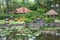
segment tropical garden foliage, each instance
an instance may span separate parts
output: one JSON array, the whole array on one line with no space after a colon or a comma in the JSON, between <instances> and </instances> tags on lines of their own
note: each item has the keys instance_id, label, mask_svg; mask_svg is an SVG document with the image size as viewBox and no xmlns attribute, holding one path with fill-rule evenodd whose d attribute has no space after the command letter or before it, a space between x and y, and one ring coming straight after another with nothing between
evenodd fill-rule
<instances>
[{"instance_id":1,"label":"tropical garden foliage","mask_svg":"<svg viewBox=\"0 0 60 40\"><path fill-rule=\"evenodd\" d=\"M32 22L35 18L40 18L44 19L44 23L48 24L49 23L52 21L54 22L55 19L57 19L59 19L60 21L60 0L7 0L9 1L5 0L0 0L0 24L5 24L5 20L7 15L9 19L9 23L12 24L18 24L22 22L23 20L23 23L27 24L24 26L26 27L19 26L15 26L11 27L13 26L4 27L0 27L0 36L6 36L7 40L10 40L8 39L13 40L28 40L29 38L36 37L36 39L35 40L60 40L58 39L57 39L59 37L56 37L56 39L55 38L55 36L51 37L51 35L48 35L46 38L46 35L42 35L41 32L44 30L55 30L60 31L60 28L56 27L58 28L51 27L53 28L48 28L44 27L40 28L40 27L37 29L35 29L29 26L28 23ZM55 18L48 18L48 17L46 14L45 16L46 12L47 12L52 9L55 10L58 14L59 15L55 17L57 18L53 19ZM21 8L19 7L25 7L31 10L31 12L24 13L20 14L17 14L15 13L17 8ZM11 14L11 12L12 12L12 13Z\"/></svg>"}]
</instances>

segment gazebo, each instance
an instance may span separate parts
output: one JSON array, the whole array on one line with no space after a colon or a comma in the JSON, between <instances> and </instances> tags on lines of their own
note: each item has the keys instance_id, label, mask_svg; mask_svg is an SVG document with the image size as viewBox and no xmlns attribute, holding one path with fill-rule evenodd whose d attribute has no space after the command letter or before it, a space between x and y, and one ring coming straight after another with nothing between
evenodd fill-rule
<instances>
[{"instance_id":1,"label":"gazebo","mask_svg":"<svg viewBox=\"0 0 60 40\"><path fill-rule=\"evenodd\" d=\"M17 8L16 11L16 13L21 14L19 13L24 13L31 12L31 10L29 10L29 9L25 7L20 7L22 8Z\"/></svg>"},{"instance_id":2,"label":"gazebo","mask_svg":"<svg viewBox=\"0 0 60 40\"><path fill-rule=\"evenodd\" d=\"M56 15L57 17L58 13L54 10L52 9L50 10L45 14L49 17L53 17L54 19Z\"/></svg>"}]
</instances>

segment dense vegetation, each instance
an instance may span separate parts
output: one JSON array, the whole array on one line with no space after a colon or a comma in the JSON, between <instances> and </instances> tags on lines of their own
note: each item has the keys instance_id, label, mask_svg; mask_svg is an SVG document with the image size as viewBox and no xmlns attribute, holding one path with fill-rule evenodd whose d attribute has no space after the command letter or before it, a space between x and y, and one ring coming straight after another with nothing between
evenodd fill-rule
<instances>
[{"instance_id":1,"label":"dense vegetation","mask_svg":"<svg viewBox=\"0 0 60 40\"><path fill-rule=\"evenodd\" d=\"M0 24L4 24L5 21L4 21L6 18L7 15L8 15L8 17L10 20L13 20L12 22L14 21L14 23L11 23L14 24L16 21L19 20L18 23L21 23L19 21L22 20L20 18L22 18L24 22L26 23L25 27L18 26L16 27L16 26L11 27L10 25L9 27L2 27L0 29L1 30L0 36L6 36L7 37L7 40L9 40L9 38L14 40L28 40L29 38L32 38L33 36L36 37L38 40L60 40L60 39L58 39L58 37L55 37L55 35L47 35L47 36L46 35L43 35L41 33L43 30L57 30L60 31L60 28L45 28L44 26L43 28L38 27L38 29L35 29L29 26L28 26L28 23L32 22L35 18L40 18L44 20L44 23L48 24L49 23L52 21L54 22L55 19L60 20L60 0L34 0L32 1L32 0L9 0L7 1L8 3L6 3L6 1L5 0L0 0ZM16 8L25 7L31 10L31 12L28 12L24 14L23 12L22 14L15 14L16 11ZM53 9L54 10L59 14L56 16L56 18L52 18L50 17L49 19L47 15L45 15L49 10ZM9 5L7 6L7 4ZM13 12L12 14L11 12ZM9 14L7 14L8 12ZM9 10L7 11L7 10ZM8 8L7 8L8 7ZM9 13L10 12L10 13ZM60 32L59 32L60 33ZM52 37L51 36L52 36Z\"/></svg>"}]
</instances>

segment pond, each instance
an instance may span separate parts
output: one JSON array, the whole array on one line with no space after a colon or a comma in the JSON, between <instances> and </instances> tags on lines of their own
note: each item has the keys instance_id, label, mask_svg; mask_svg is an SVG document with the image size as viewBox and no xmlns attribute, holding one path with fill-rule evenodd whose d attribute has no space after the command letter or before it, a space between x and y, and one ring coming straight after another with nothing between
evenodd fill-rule
<instances>
[{"instance_id":1,"label":"pond","mask_svg":"<svg viewBox=\"0 0 60 40\"><path fill-rule=\"evenodd\" d=\"M37 37L34 37L34 36L30 38L27 39L29 40L60 40L60 36L50 35L47 34L47 35L42 34ZM6 37L0 37L0 40L6 40ZM25 39L24 38L24 40L25 40Z\"/></svg>"},{"instance_id":2,"label":"pond","mask_svg":"<svg viewBox=\"0 0 60 40\"><path fill-rule=\"evenodd\" d=\"M50 35L44 35L42 34L38 36L37 39L40 40L60 40L60 36Z\"/></svg>"},{"instance_id":3,"label":"pond","mask_svg":"<svg viewBox=\"0 0 60 40\"><path fill-rule=\"evenodd\" d=\"M6 37L1 37L0 35L0 40L6 40Z\"/></svg>"}]
</instances>

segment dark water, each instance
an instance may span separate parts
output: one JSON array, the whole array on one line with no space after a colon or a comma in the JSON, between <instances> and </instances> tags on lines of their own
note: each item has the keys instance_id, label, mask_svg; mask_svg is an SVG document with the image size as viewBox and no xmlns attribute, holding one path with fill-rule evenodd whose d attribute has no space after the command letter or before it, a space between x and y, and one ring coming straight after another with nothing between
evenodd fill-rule
<instances>
[{"instance_id":1,"label":"dark water","mask_svg":"<svg viewBox=\"0 0 60 40\"><path fill-rule=\"evenodd\" d=\"M60 36L49 35L45 35L41 34L41 35L37 37L37 40L60 40Z\"/></svg>"}]
</instances>

